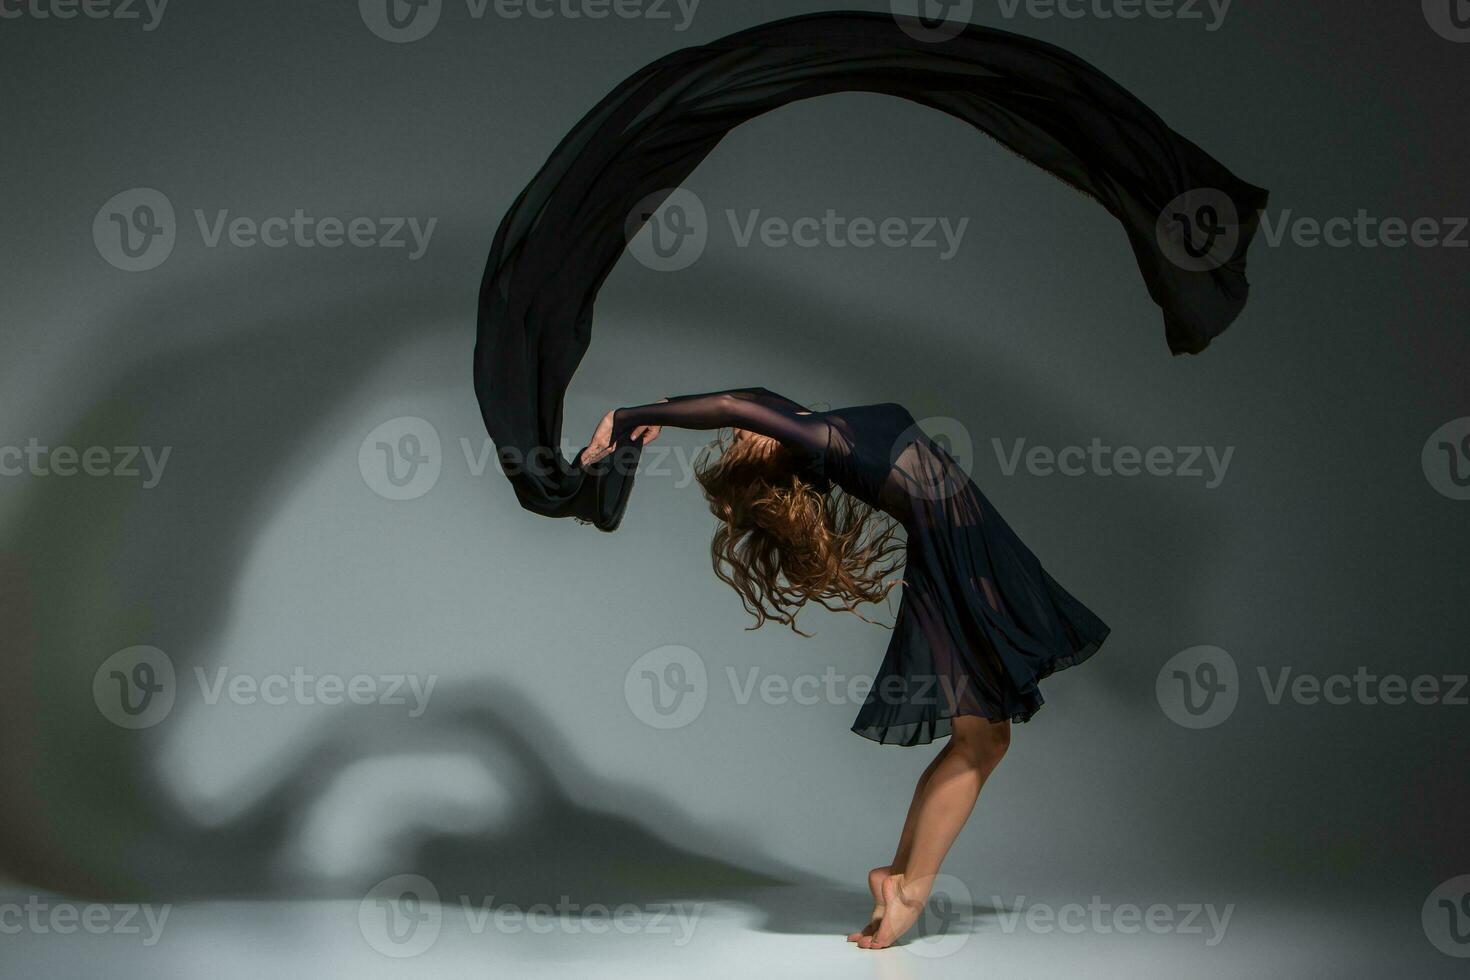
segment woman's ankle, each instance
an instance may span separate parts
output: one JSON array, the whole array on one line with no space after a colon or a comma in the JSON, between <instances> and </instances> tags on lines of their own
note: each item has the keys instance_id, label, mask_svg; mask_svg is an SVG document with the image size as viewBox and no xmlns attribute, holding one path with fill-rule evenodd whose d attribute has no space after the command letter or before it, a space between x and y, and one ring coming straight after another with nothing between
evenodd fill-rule
<instances>
[{"instance_id":1,"label":"woman's ankle","mask_svg":"<svg viewBox=\"0 0 1470 980\"><path fill-rule=\"evenodd\" d=\"M896 887L896 894L900 901L909 906L921 906L927 901L937 875L932 874L911 877L904 875L894 875Z\"/></svg>"}]
</instances>

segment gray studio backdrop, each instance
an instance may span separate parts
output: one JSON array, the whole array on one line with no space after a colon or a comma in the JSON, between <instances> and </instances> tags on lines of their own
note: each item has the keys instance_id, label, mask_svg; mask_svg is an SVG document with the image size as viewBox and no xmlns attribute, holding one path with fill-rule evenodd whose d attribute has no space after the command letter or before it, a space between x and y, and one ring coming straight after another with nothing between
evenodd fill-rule
<instances>
[{"instance_id":1,"label":"gray studio backdrop","mask_svg":"<svg viewBox=\"0 0 1470 980\"><path fill-rule=\"evenodd\" d=\"M0 633L6 681L0 732L0 872L16 890L115 902L359 896L390 873L416 872L447 892L618 901L810 879L834 882L859 917L863 872L889 858L914 780L934 750L881 747L847 732L889 633L848 616L808 611L809 639L749 621L708 567L709 517L689 471L701 434L666 431L615 534L528 514L496 471L469 383L476 290L497 220L569 126L622 77L667 51L794 12L887 4L711 0L591 17L563 4L544 17L447 0L407 28L368 4L177 2L63 19L45 4L9 5L1 26L5 291L0 296ZM1465 779L1470 423L1464 99L1470 45L1445 5L1239 2L1129 19L1022 4L974 4L974 20L1058 42L1110 73L1241 176L1274 195L1251 259L1252 299L1241 319L1203 356L1173 359L1120 230L1104 211L946 116L874 95L797 103L737 130L693 175L661 230L694 229L693 253L636 241L603 290L591 346L565 405L569 456L608 409L676 394L760 384L817 407L900 400L971 464L975 479L1056 576L1114 627L1098 657L1045 683L1047 706L1022 728L946 867L977 895L1238 904L1247 930L1254 897L1375 916L1397 961L1422 974L1454 964L1429 915L1470 870Z\"/></svg>"}]
</instances>

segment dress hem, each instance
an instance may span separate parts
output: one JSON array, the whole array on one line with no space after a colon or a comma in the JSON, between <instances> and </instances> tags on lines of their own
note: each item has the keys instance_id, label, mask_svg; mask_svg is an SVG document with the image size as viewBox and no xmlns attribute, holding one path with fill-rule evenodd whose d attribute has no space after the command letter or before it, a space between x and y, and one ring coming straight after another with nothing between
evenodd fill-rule
<instances>
[{"instance_id":1,"label":"dress hem","mask_svg":"<svg viewBox=\"0 0 1470 980\"><path fill-rule=\"evenodd\" d=\"M910 747L929 744L952 734L952 718L964 716L982 717L994 723L1000 720L1022 723L1028 722L1045 703L1038 689L1032 703L1024 709L1012 711L1007 718L1002 708L989 715L983 711L960 711L919 721L888 725L871 724L864 726L855 721L849 731L877 744ZM1061 670L1080 664L1098 651L1111 632L1110 628L1105 627L1098 637L1067 656L1054 659L1032 681L1038 682ZM902 733L897 737L889 737L895 732Z\"/></svg>"}]
</instances>

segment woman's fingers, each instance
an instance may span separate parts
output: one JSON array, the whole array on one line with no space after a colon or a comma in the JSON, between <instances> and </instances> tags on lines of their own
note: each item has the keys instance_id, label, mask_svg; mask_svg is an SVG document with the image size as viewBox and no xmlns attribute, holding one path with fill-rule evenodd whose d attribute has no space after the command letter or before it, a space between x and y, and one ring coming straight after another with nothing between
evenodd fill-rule
<instances>
[{"instance_id":1,"label":"woman's fingers","mask_svg":"<svg viewBox=\"0 0 1470 980\"><path fill-rule=\"evenodd\" d=\"M579 460L581 465L585 466L596 462L609 454L612 450L612 446L601 446L593 443L584 449Z\"/></svg>"},{"instance_id":2,"label":"woman's fingers","mask_svg":"<svg viewBox=\"0 0 1470 980\"><path fill-rule=\"evenodd\" d=\"M609 455L614 449L612 435L614 420L614 412L608 412L601 421L590 441L579 457L580 464L585 467ZM646 434L644 441L657 435L658 427L652 426L639 426L631 435L631 439L639 439L641 434Z\"/></svg>"}]
</instances>

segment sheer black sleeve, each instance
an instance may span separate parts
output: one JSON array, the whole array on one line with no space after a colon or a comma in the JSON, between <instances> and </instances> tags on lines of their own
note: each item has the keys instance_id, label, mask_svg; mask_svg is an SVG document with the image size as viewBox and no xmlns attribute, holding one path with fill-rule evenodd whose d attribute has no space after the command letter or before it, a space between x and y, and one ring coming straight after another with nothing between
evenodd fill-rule
<instances>
[{"instance_id":1,"label":"sheer black sleeve","mask_svg":"<svg viewBox=\"0 0 1470 980\"><path fill-rule=\"evenodd\" d=\"M798 414L803 410L799 404L762 388L741 388L709 393L672 397L665 401L614 410L613 443L624 442L632 430L643 425L657 425L699 430L733 427L756 432L809 452L820 452L825 449L828 435L825 422L816 417Z\"/></svg>"}]
</instances>

